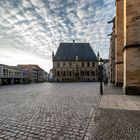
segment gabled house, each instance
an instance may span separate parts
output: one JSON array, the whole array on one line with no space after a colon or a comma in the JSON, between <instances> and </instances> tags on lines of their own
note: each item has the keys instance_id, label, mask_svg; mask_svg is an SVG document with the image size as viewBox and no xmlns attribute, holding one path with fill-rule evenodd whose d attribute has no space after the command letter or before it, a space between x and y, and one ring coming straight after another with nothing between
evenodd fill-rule
<instances>
[{"instance_id":1,"label":"gabled house","mask_svg":"<svg viewBox=\"0 0 140 140\"><path fill-rule=\"evenodd\" d=\"M94 52L89 43L75 43L75 41L72 42L74 43L60 43L60 44L57 51L55 55L53 53L53 80L58 82L59 81L63 82L64 81L98 81L98 59Z\"/></svg>"}]
</instances>

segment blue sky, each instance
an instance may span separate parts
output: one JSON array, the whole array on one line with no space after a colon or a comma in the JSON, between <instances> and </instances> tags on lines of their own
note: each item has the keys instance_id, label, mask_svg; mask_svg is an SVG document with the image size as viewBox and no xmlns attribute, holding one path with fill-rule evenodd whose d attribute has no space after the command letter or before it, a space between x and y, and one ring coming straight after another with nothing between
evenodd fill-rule
<instances>
[{"instance_id":1,"label":"blue sky","mask_svg":"<svg viewBox=\"0 0 140 140\"><path fill-rule=\"evenodd\" d=\"M0 63L11 65L22 64L38 64L43 68L48 71L52 67L51 56L53 51L56 52L60 42L72 42L73 38L77 42L89 42L96 53L99 51L102 58L108 58L109 43L110 37L106 36L112 32L112 26L106 22L112 20L115 14L115 0L0 0Z\"/></svg>"}]
</instances>

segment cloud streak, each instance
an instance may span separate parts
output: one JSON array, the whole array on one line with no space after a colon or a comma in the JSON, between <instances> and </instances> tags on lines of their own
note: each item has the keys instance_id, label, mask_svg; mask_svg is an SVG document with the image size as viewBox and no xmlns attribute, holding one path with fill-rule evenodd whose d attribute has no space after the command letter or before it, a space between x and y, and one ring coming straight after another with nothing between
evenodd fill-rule
<instances>
[{"instance_id":1,"label":"cloud streak","mask_svg":"<svg viewBox=\"0 0 140 140\"><path fill-rule=\"evenodd\" d=\"M95 52L100 51L102 57L106 58L108 57L109 39L107 36L111 31L111 26L107 25L107 21L111 20L113 18L115 11L115 7L114 0L76 0L78 1L72 0L18 0L20 1L14 0L4 0L0 2L0 46L0 53L1 55L3 48L10 52L12 49L27 52L40 58L44 60L51 61L51 57L52 51L56 51L60 42L63 41L71 41L74 39L81 42L89 42L93 48Z\"/></svg>"}]
</instances>

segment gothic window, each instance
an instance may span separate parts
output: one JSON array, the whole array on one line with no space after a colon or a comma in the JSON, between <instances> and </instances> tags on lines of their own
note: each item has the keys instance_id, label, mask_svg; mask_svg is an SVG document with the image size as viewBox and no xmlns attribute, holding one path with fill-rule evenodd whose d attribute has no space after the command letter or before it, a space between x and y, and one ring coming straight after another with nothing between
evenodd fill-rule
<instances>
[{"instance_id":1,"label":"gothic window","mask_svg":"<svg viewBox=\"0 0 140 140\"><path fill-rule=\"evenodd\" d=\"M90 65L89 61L88 63L87 61L87 67L91 66Z\"/></svg>"},{"instance_id":2,"label":"gothic window","mask_svg":"<svg viewBox=\"0 0 140 140\"><path fill-rule=\"evenodd\" d=\"M83 70L82 72L82 76L84 76L85 75Z\"/></svg>"},{"instance_id":3,"label":"gothic window","mask_svg":"<svg viewBox=\"0 0 140 140\"><path fill-rule=\"evenodd\" d=\"M60 76L60 71L57 71L57 76Z\"/></svg>"},{"instance_id":4,"label":"gothic window","mask_svg":"<svg viewBox=\"0 0 140 140\"><path fill-rule=\"evenodd\" d=\"M73 75L72 74L71 70L70 72L69 70L69 76Z\"/></svg>"},{"instance_id":5,"label":"gothic window","mask_svg":"<svg viewBox=\"0 0 140 140\"><path fill-rule=\"evenodd\" d=\"M81 76L84 76L84 71L81 70L80 73Z\"/></svg>"},{"instance_id":6,"label":"gothic window","mask_svg":"<svg viewBox=\"0 0 140 140\"><path fill-rule=\"evenodd\" d=\"M92 71L92 75L94 76L95 75L95 71Z\"/></svg>"},{"instance_id":7,"label":"gothic window","mask_svg":"<svg viewBox=\"0 0 140 140\"><path fill-rule=\"evenodd\" d=\"M84 62L82 62L82 67L84 67Z\"/></svg>"},{"instance_id":8,"label":"gothic window","mask_svg":"<svg viewBox=\"0 0 140 140\"><path fill-rule=\"evenodd\" d=\"M66 72L64 70L63 72L63 76L66 76Z\"/></svg>"},{"instance_id":9,"label":"gothic window","mask_svg":"<svg viewBox=\"0 0 140 140\"><path fill-rule=\"evenodd\" d=\"M73 71L73 76L74 74L74 69Z\"/></svg>"}]
</instances>

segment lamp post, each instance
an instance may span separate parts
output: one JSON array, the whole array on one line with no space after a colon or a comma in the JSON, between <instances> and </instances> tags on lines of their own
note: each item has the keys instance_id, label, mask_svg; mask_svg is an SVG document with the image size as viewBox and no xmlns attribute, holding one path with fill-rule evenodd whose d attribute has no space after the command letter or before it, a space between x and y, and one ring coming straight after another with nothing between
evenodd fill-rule
<instances>
[{"instance_id":1,"label":"lamp post","mask_svg":"<svg viewBox=\"0 0 140 140\"><path fill-rule=\"evenodd\" d=\"M103 79L103 62L102 58L100 58L99 62L99 66L100 80L100 94L103 95L103 83L102 85Z\"/></svg>"},{"instance_id":2,"label":"lamp post","mask_svg":"<svg viewBox=\"0 0 140 140\"><path fill-rule=\"evenodd\" d=\"M78 56L76 56L76 80L78 81L79 74L78 71Z\"/></svg>"}]
</instances>

